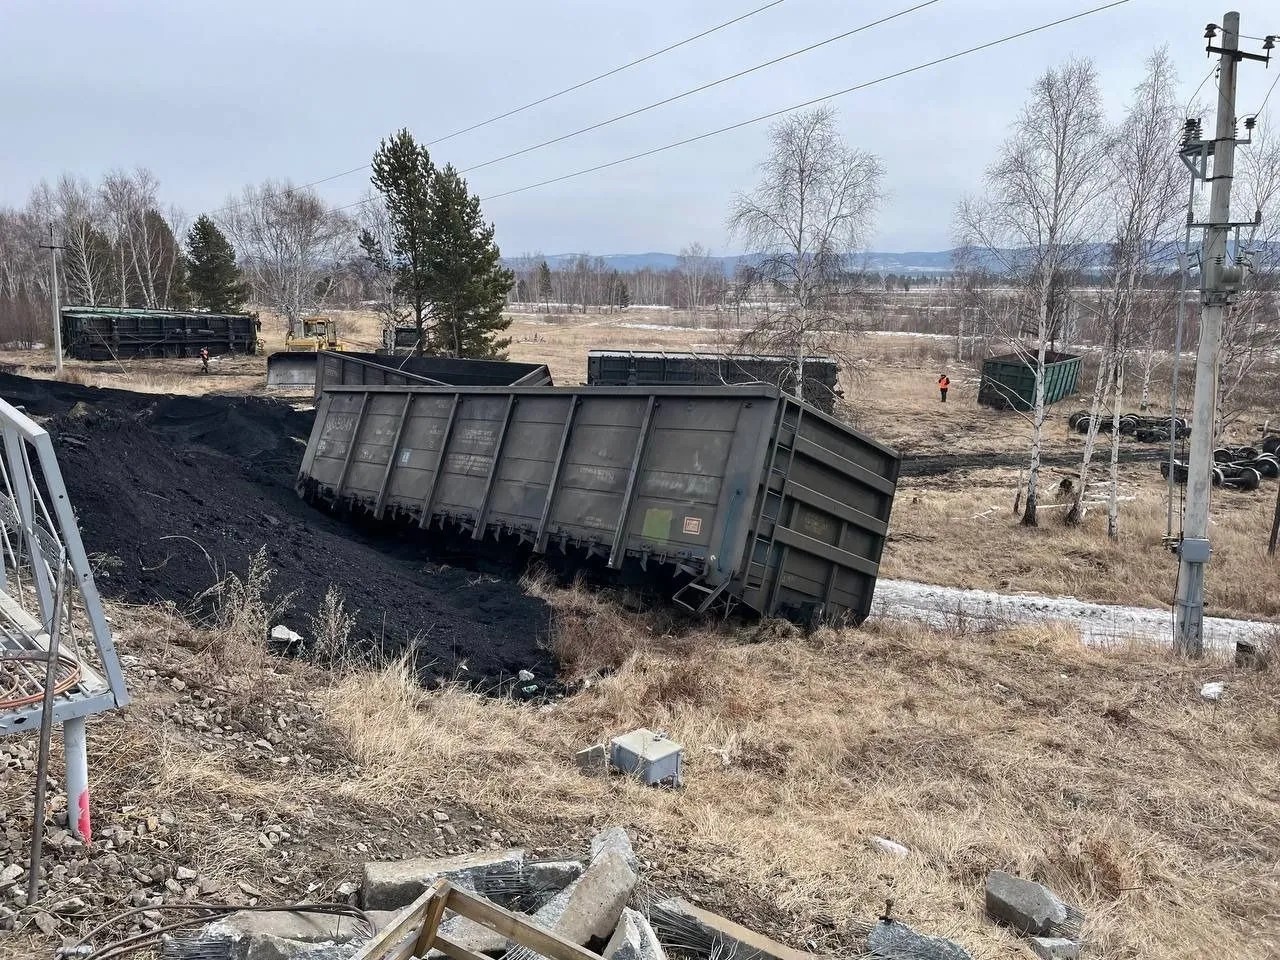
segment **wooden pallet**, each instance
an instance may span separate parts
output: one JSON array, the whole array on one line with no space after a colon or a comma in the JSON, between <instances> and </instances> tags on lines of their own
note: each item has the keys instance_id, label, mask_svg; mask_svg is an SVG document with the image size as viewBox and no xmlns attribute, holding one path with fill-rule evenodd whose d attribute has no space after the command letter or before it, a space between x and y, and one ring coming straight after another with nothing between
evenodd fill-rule
<instances>
[{"instance_id":1,"label":"wooden pallet","mask_svg":"<svg viewBox=\"0 0 1280 960\"><path fill-rule=\"evenodd\" d=\"M459 915L488 928L550 960L602 960L598 955L553 933L535 923L532 918L511 912L484 898L453 887L447 880L440 880L398 915L396 919L358 951L351 960L408 960L425 957L429 950L436 949L454 960L492 960L452 941L438 932L446 911Z\"/></svg>"}]
</instances>

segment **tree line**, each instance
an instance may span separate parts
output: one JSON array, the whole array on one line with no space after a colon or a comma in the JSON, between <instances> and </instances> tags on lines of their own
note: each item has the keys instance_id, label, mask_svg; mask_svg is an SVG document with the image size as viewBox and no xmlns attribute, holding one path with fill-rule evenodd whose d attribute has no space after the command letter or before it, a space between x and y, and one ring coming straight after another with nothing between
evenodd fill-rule
<instances>
[{"instance_id":1,"label":"tree line","mask_svg":"<svg viewBox=\"0 0 1280 960\"><path fill-rule=\"evenodd\" d=\"M436 167L425 149L403 130L382 141L374 157L371 188L354 215L328 204L313 189L274 179L244 187L240 194L189 224L181 210L161 202L159 180L145 168L107 173L96 183L68 175L37 185L23 208L0 208L0 340L28 346L48 336L52 277L47 244L60 247L59 268L63 303L131 308L238 311L250 302L280 316L287 336L300 333L300 320L328 304L373 304L389 326L412 323L418 331L417 351L467 357L501 357L509 341L500 335L509 323L501 313L514 277L502 264L492 225L484 220L478 198L452 166Z\"/></svg>"}]
</instances>

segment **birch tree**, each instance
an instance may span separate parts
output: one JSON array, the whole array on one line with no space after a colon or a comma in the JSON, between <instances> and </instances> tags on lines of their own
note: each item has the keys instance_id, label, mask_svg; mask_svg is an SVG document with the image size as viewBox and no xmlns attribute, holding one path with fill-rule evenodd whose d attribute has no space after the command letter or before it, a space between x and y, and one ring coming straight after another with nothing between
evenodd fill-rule
<instances>
[{"instance_id":1,"label":"birch tree","mask_svg":"<svg viewBox=\"0 0 1280 960\"><path fill-rule=\"evenodd\" d=\"M1049 69L1038 79L995 163L986 171L986 201L962 203L957 220L962 244L1002 256L1012 277L1021 285L1026 296L1014 326L1003 324L1005 338L1035 373L1034 399L1030 413L1031 431L1023 525L1038 525L1038 493L1043 430L1046 414L1044 386L1046 359L1065 319L1070 278L1078 259L1094 235L1097 202L1104 183L1100 165L1107 143L1096 73L1090 60L1072 60L1060 67Z\"/></svg>"},{"instance_id":2,"label":"birch tree","mask_svg":"<svg viewBox=\"0 0 1280 960\"><path fill-rule=\"evenodd\" d=\"M864 244L874 223L882 188L883 168L879 158L845 144L836 128L836 114L827 107L790 115L770 128L770 153L760 167L760 179L753 192L735 196L729 219L729 230L751 256L759 278L779 293L779 301L761 310L758 321L740 337L738 348L750 352L779 354L796 357L795 394L802 395L805 356L822 353L848 357L847 340L855 328L852 315L844 310L840 290L847 259Z\"/></svg>"},{"instance_id":3,"label":"birch tree","mask_svg":"<svg viewBox=\"0 0 1280 960\"><path fill-rule=\"evenodd\" d=\"M678 268L683 276L687 305L692 314L696 315L705 302L713 278L712 273L716 268L708 249L700 242L694 242L682 248L678 256Z\"/></svg>"},{"instance_id":4,"label":"birch tree","mask_svg":"<svg viewBox=\"0 0 1280 960\"><path fill-rule=\"evenodd\" d=\"M311 188L295 188L290 182L266 180L260 186L246 186L239 201L230 200L221 225L236 247L240 264L254 290L256 300L284 318L287 332L300 335L302 318L314 312L325 299L333 282L333 267L350 249L354 228L349 218L327 206Z\"/></svg>"},{"instance_id":5,"label":"birch tree","mask_svg":"<svg viewBox=\"0 0 1280 960\"><path fill-rule=\"evenodd\" d=\"M1146 75L1137 86L1120 127L1113 134L1106 163L1108 170L1104 209L1111 235L1105 287L1100 298L1099 319L1105 338L1090 411L1090 419L1079 472L1075 501L1065 519L1074 524L1084 519L1089 471L1105 402L1111 413L1111 453L1108 501L1108 535L1118 537L1118 473L1120 430L1127 368L1135 337L1142 332L1134 328L1140 301L1153 299L1146 289L1157 264L1165 259L1177 230L1182 196L1181 166L1176 153L1181 126L1180 105L1176 96L1177 75L1166 47L1148 57ZM1156 326L1158 316L1148 310L1146 321Z\"/></svg>"}]
</instances>

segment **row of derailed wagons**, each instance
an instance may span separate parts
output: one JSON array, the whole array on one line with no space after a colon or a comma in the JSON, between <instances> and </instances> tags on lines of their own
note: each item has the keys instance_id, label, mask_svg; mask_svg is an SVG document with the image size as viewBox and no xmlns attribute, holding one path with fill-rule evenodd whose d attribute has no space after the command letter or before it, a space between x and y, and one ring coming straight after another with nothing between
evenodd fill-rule
<instances>
[{"instance_id":1,"label":"row of derailed wagons","mask_svg":"<svg viewBox=\"0 0 1280 960\"><path fill-rule=\"evenodd\" d=\"M448 385L382 377L362 362L331 365L317 376L317 416L298 476L298 493L328 509L449 541L450 549L535 558L569 573L643 585L694 611L725 613L736 609L811 624L861 621L869 614L901 462L896 452L771 382L555 386L530 380L529 364L511 364L505 385L481 380L457 359Z\"/></svg>"}]
</instances>

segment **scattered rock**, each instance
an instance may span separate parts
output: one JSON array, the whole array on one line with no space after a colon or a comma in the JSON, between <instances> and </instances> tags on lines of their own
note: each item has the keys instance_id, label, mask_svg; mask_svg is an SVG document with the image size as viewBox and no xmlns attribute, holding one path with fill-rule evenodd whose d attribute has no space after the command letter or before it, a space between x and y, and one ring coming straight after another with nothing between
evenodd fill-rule
<instances>
[{"instance_id":1,"label":"scattered rock","mask_svg":"<svg viewBox=\"0 0 1280 960\"><path fill-rule=\"evenodd\" d=\"M198 871L187 867L177 867L175 875L177 880L185 882L194 881L198 879Z\"/></svg>"},{"instance_id":2,"label":"scattered rock","mask_svg":"<svg viewBox=\"0 0 1280 960\"><path fill-rule=\"evenodd\" d=\"M911 850L904 845L893 840L878 836L871 836L868 843L876 852L904 859L910 856Z\"/></svg>"},{"instance_id":3,"label":"scattered rock","mask_svg":"<svg viewBox=\"0 0 1280 960\"><path fill-rule=\"evenodd\" d=\"M437 810L432 812L432 815L435 822L440 823L445 823L450 821L450 816L442 811Z\"/></svg>"},{"instance_id":4,"label":"scattered rock","mask_svg":"<svg viewBox=\"0 0 1280 960\"><path fill-rule=\"evenodd\" d=\"M271 628L270 637L273 642L284 646L288 649L300 645L303 639L301 635L283 625L277 625Z\"/></svg>"},{"instance_id":5,"label":"scattered rock","mask_svg":"<svg viewBox=\"0 0 1280 960\"><path fill-rule=\"evenodd\" d=\"M665 953L648 920L637 911L626 908L614 933L603 953L604 960L665 960Z\"/></svg>"},{"instance_id":6,"label":"scattered rock","mask_svg":"<svg viewBox=\"0 0 1280 960\"><path fill-rule=\"evenodd\" d=\"M986 885L986 911L991 918L1027 935L1042 936L1056 934L1068 922L1071 912L1061 899L1041 884L1014 876L1003 871L995 870L988 874Z\"/></svg>"},{"instance_id":7,"label":"scattered rock","mask_svg":"<svg viewBox=\"0 0 1280 960\"><path fill-rule=\"evenodd\" d=\"M522 683L529 683L535 681L535 674L527 669L523 669L518 672L518 680Z\"/></svg>"},{"instance_id":8,"label":"scattered rock","mask_svg":"<svg viewBox=\"0 0 1280 960\"><path fill-rule=\"evenodd\" d=\"M47 937L52 937L57 933L58 927L58 922L51 914L41 911L35 915L34 922L39 931Z\"/></svg>"},{"instance_id":9,"label":"scattered rock","mask_svg":"<svg viewBox=\"0 0 1280 960\"><path fill-rule=\"evenodd\" d=\"M25 872L23 867L15 863L7 866L0 870L0 890L15 883Z\"/></svg>"},{"instance_id":10,"label":"scattered rock","mask_svg":"<svg viewBox=\"0 0 1280 960\"><path fill-rule=\"evenodd\" d=\"M1081 945L1076 941L1064 938L1031 937L1029 942L1035 955L1043 960L1077 960L1081 955Z\"/></svg>"},{"instance_id":11,"label":"scattered rock","mask_svg":"<svg viewBox=\"0 0 1280 960\"><path fill-rule=\"evenodd\" d=\"M897 921L881 919L871 930L867 938L867 952L872 957L887 960L972 960L971 956L963 947L951 940L922 935L907 925Z\"/></svg>"}]
</instances>

